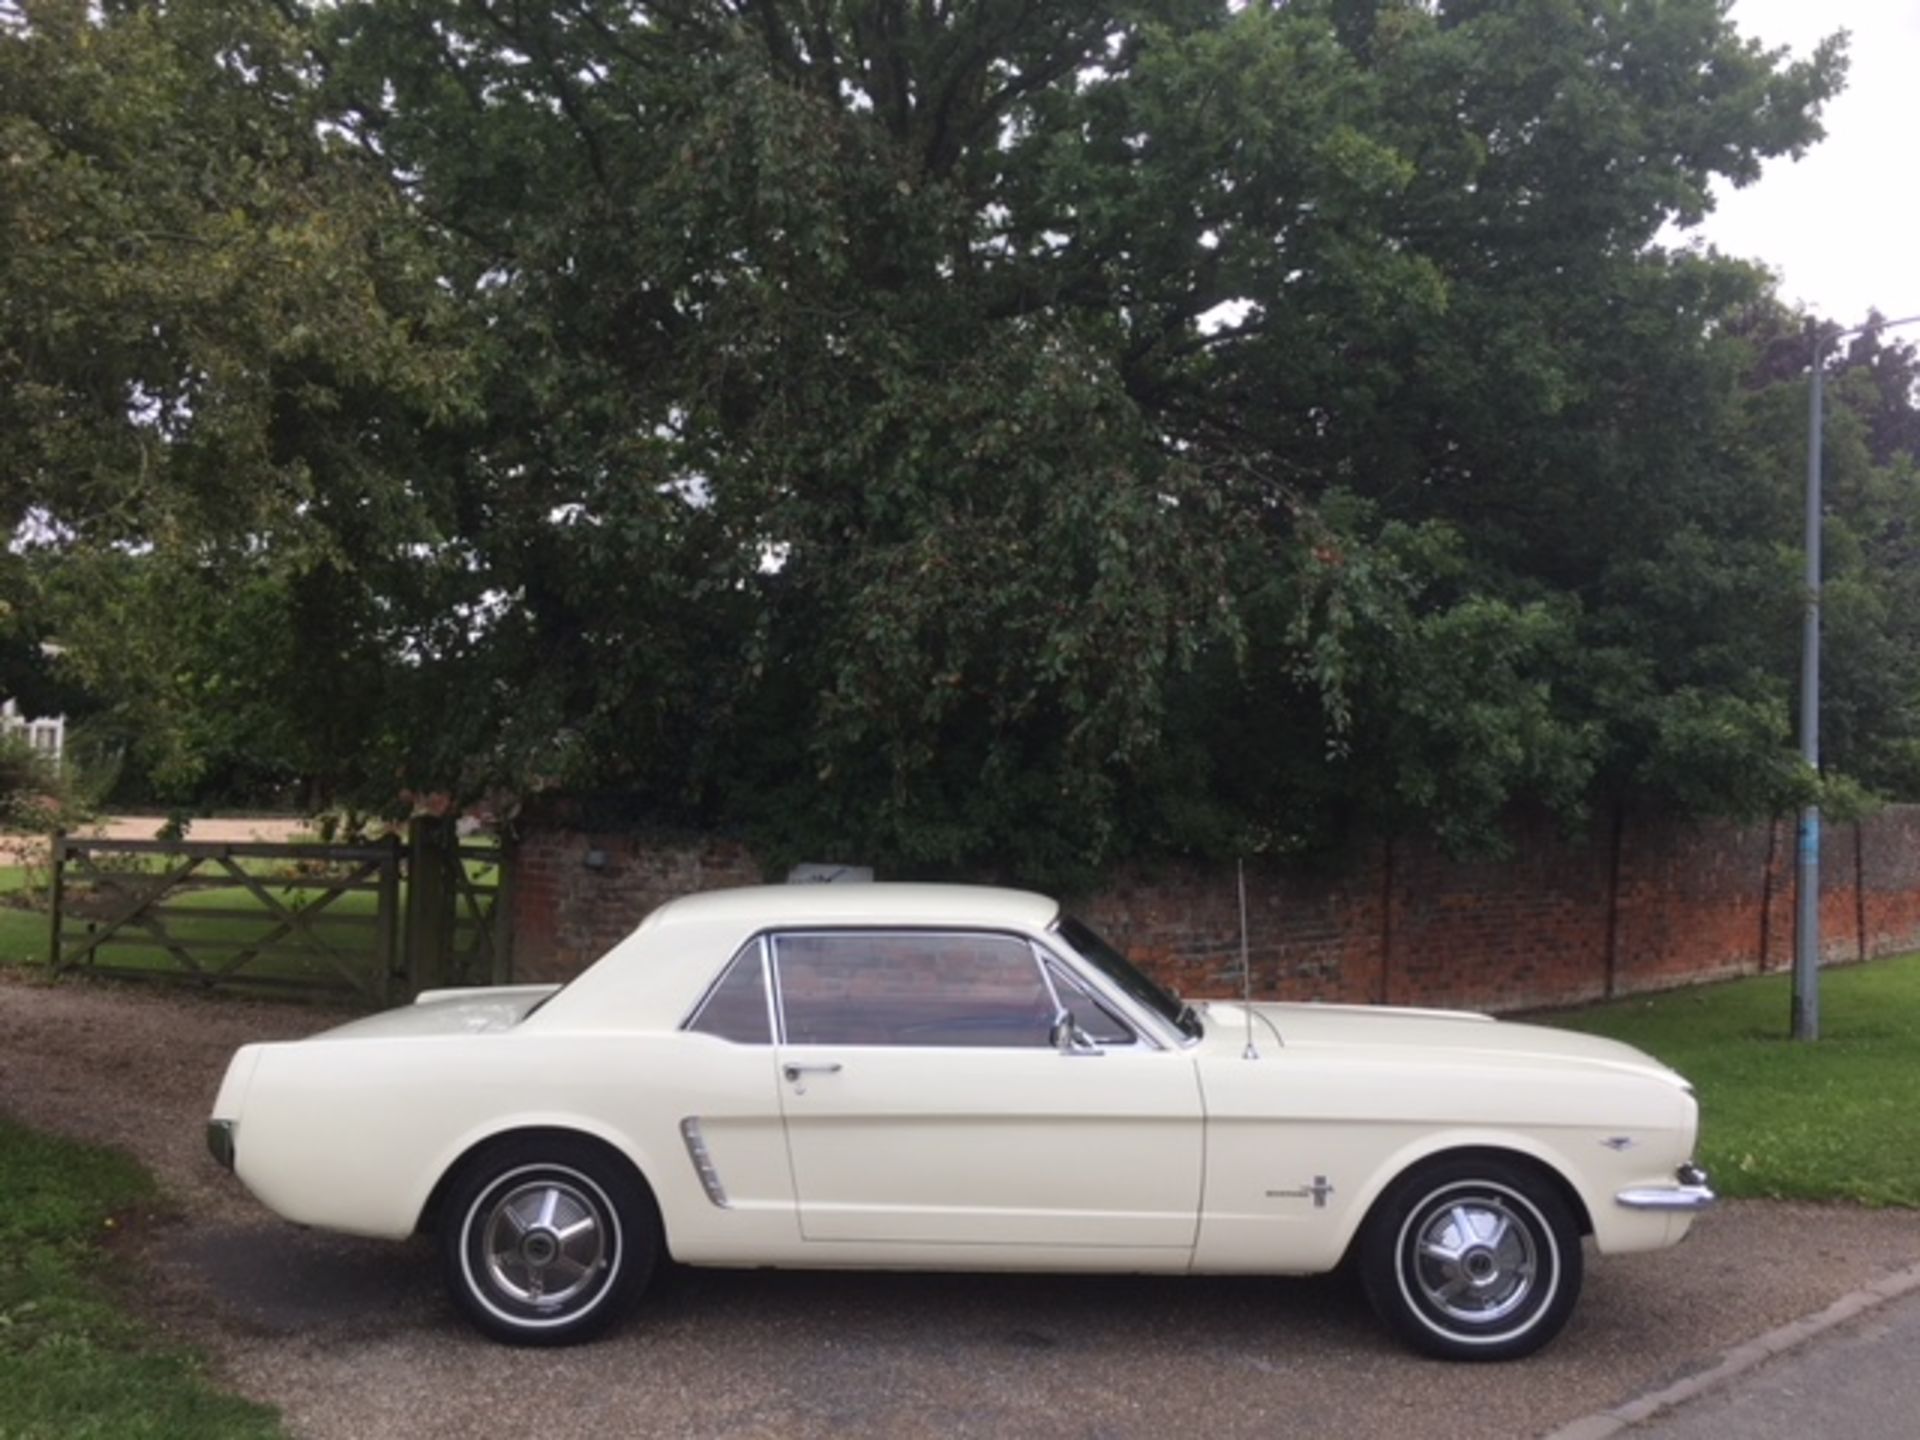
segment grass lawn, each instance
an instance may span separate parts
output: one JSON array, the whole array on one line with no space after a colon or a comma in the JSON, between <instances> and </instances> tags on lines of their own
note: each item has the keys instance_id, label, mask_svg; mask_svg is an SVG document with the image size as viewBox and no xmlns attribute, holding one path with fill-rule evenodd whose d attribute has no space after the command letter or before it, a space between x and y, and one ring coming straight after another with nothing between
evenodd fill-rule
<instances>
[{"instance_id":1,"label":"grass lawn","mask_svg":"<svg viewBox=\"0 0 1920 1440\"><path fill-rule=\"evenodd\" d=\"M48 951L48 918L44 913L0 904L0 964L40 963L45 961ZM25 879L24 869L16 866L0 866L0 896L23 887Z\"/></svg>"},{"instance_id":2,"label":"grass lawn","mask_svg":"<svg viewBox=\"0 0 1920 1440\"><path fill-rule=\"evenodd\" d=\"M1721 1194L1854 1201L1870 1205L1920 1207L1920 954L1821 972L1822 1039L1808 1045L1787 1040L1791 982L1786 974L1745 979L1549 1016L1548 1023L1616 1038L1644 1049L1684 1074L1697 1088L1702 1108L1701 1158Z\"/></svg>"},{"instance_id":3,"label":"grass lawn","mask_svg":"<svg viewBox=\"0 0 1920 1440\"><path fill-rule=\"evenodd\" d=\"M274 1412L213 1389L194 1355L157 1341L115 1303L114 1262L99 1246L127 1217L148 1214L159 1199L150 1176L125 1155L47 1137L0 1118L0 1175L6 1176L6 1204L0 1207L0 1434L9 1440L45 1437L124 1437L128 1440L226 1440L230 1437L273 1437L282 1433Z\"/></svg>"}]
</instances>

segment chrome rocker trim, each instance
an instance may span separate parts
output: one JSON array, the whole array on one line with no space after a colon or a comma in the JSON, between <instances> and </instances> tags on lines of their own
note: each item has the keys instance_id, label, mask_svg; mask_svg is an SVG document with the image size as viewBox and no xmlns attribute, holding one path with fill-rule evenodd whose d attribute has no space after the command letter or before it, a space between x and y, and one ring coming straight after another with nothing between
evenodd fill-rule
<instances>
[{"instance_id":1,"label":"chrome rocker trim","mask_svg":"<svg viewBox=\"0 0 1920 1440\"><path fill-rule=\"evenodd\" d=\"M1699 1167L1690 1163L1680 1167L1676 1173L1677 1184L1629 1188L1616 1194L1616 1203L1626 1208L1638 1210L1695 1212L1711 1208L1718 1198L1708 1185L1708 1175Z\"/></svg>"}]
</instances>

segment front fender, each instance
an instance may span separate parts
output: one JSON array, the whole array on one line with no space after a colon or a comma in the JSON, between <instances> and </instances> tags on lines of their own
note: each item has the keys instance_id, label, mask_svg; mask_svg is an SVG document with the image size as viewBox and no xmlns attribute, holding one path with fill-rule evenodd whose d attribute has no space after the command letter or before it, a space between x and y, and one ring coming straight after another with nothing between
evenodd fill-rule
<instances>
[{"instance_id":1,"label":"front fender","mask_svg":"<svg viewBox=\"0 0 1920 1440\"><path fill-rule=\"evenodd\" d=\"M1609 1143L1620 1137L1587 1131L1567 1132L1548 1138L1489 1127L1460 1127L1419 1137L1396 1149L1356 1191L1354 1207L1344 1216L1339 1232L1339 1253L1344 1257L1373 1206L1398 1178L1422 1163L1464 1151L1490 1152L1527 1158L1554 1175L1573 1198L1582 1231L1591 1235L1600 1253L1615 1253L1658 1248L1682 1237L1692 1216L1630 1209L1617 1203L1615 1196L1636 1187L1670 1181L1676 1162L1670 1158L1671 1147L1637 1143L1620 1149Z\"/></svg>"}]
</instances>

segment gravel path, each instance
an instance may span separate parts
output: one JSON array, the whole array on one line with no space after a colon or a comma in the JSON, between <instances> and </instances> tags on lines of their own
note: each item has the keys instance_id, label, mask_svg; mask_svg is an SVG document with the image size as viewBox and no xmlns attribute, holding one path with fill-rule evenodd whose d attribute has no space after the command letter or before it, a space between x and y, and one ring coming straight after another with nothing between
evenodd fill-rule
<instances>
[{"instance_id":1,"label":"gravel path","mask_svg":"<svg viewBox=\"0 0 1920 1440\"><path fill-rule=\"evenodd\" d=\"M47 986L0 973L0 1107L33 1125L127 1148L158 1173L183 1213L145 1241L152 1308L159 1322L206 1348L227 1385L283 1408L292 1430L307 1437L464 1437L475 1434L722 1436L1155 1436L1196 1431L1364 1440L1438 1429L1482 1439L1534 1436L1699 1369L1727 1348L1920 1258L1920 1214L1827 1207L1730 1203L1673 1252L1597 1259L1573 1323L1558 1344L1530 1362L1500 1367L1446 1365L1410 1357L1390 1342L1342 1281L793 1274L672 1271L631 1321L598 1344L561 1352L508 1351L474 1337L441 1298L432 1247L361 1242L296 1230L269 1217L202 1150L202 1123L229 1053L239 1042L304 1034L336 1020L329 1011L76 984Z\"/></svg>"},{"instance_id":2,"label":"gravel path","mask_svg":"<svg viewBox=\"0 0 1920 1440\"><path fill-rule=\"evenodd\" d=\"M310 832L309 822L301 819L268 817L206 818L191 820L186 838L195 842L226 842L265 841L283 843ZM76 836L121 840L151 840L166 820L166 816L110 816L75 830ZM45 835L0 834L0 863L44 863L48 853Z\"/></svg>"}]
</instances>

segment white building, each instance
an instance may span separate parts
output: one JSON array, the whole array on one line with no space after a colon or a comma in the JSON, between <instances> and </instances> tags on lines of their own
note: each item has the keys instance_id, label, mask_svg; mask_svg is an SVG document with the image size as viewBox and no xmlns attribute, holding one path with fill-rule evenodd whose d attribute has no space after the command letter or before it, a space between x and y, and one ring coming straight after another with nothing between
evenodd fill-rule
<instances>
[{"instance_id":1,"label":"white building","mask_svg":"<svg viewBox=\"0 0 1920 1440\"><path fill-rule=\"evenodd\" d=\"M22 716L15 701L10 699L0 702L0 734L23 734L29 746L57 765L64 754L65 716L46 718L30 718Z\"/></svg>"}]
</instances>

